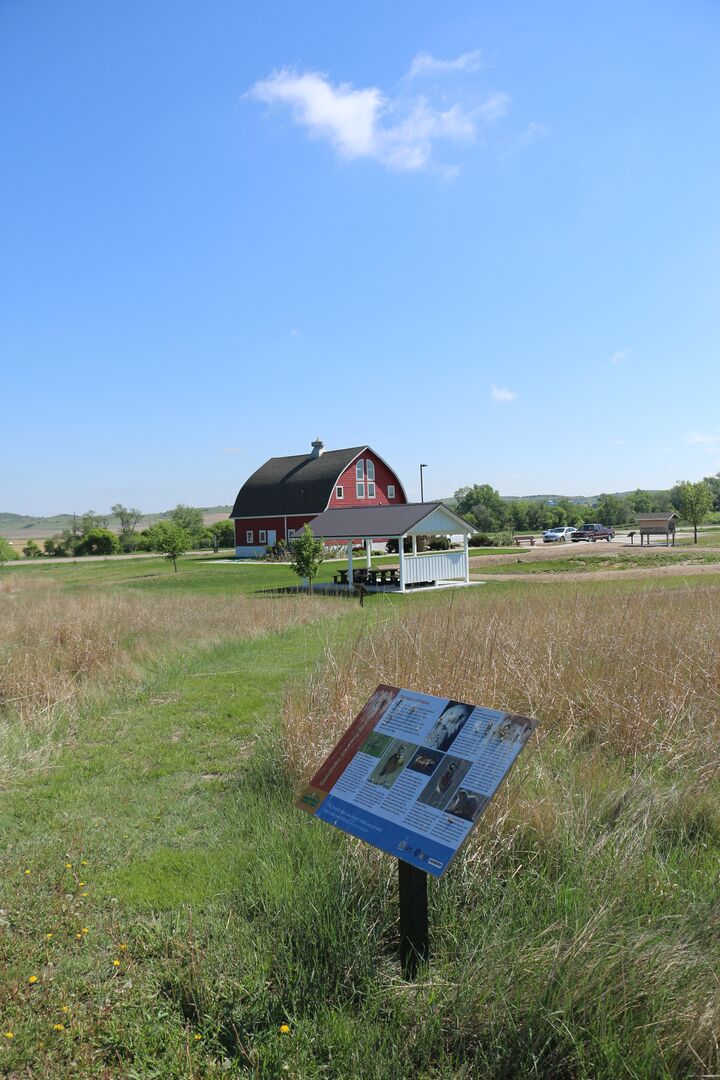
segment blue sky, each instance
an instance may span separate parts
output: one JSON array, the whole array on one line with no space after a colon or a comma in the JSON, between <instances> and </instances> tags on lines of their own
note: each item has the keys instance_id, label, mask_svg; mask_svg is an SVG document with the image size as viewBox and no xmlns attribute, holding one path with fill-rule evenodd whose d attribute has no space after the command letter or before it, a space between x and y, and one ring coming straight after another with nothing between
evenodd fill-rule
<instances>
[{"instance_id":1,"label":"blue sky","mask_svg":"<svg viewBox=\"0 0 720 1080\"><path fill-rule=\"evenodd\" d=\"M489 482L504 494L578 493L665 486L720 470L720 257L719 7L714 1L593 3L280 3L3 0L0 11L0 510L35 514L107 508L117 500L151 511L183 503L231 503L244 478L269 456L304 452L318 434L330 448L369 443L398 469L411 497L418 496L418 462L427 462L425 497L444 496L463 484Z\"/></svg>"}]
</instances>

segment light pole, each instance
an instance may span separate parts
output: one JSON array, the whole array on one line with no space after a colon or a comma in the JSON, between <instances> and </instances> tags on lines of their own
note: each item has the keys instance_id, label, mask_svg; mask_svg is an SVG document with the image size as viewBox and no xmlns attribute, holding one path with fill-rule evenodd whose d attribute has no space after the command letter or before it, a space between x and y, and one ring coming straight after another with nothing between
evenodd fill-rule
<instances>
[{"instance_id":1,"label":"light pole","mask_svg":"<svg viewBox=\"0 0 720 1080\"><path fill-rule=\"evenodd\" d=\"M425 463L426 464L420 464L419 469L420 467L420 483L421 503L424 503L423 473L423 470L429 466Z\"/></svg>"}]
</instances>

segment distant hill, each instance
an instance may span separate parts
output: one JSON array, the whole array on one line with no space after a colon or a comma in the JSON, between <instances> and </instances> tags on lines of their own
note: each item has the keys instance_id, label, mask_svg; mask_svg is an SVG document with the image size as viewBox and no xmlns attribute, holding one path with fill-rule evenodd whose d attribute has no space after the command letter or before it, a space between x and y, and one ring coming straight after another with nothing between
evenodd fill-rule
<instances>
[{"instance_id":1,"label":"distant hill","mask_svg":"<svg viewBox=\"0 0 720 1080\"><path fill-rule=\"evenodd\" d=\"M0 535L9 540L20 540L24 542L31 539L40 540L54 535L72 527L82 515L62 514L40 517L3 512L0 515ZM231 506L200 507L207 525L228 516ZM172 510L144 515L137 527L139 531L148 527L158 521L169 517ZM108 528L119 533L119 520L108 514Z\"/></svg>"}]
</instances>

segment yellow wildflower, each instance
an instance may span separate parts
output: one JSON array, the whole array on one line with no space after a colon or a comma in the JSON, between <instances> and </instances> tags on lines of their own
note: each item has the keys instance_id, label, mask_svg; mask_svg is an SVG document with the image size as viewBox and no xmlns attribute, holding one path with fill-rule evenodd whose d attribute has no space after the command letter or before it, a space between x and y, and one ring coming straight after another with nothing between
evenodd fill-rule
<instances>
[{"instance_id":1,"label":"yellow wildflower","mask_svg":"<svg viewBox=\"0 0 720 1080\"><path fill-rule=\"evenodd\" d=\"M25 875L29 875L31 874L31 870L29 869L25 869L24 873Z\"/></svg>"},{"instance_id":2,"label":"yellow wildflower","mask_svg":"<svg viewBox=\"0 0 720 1080\"><path fill-rule=\"evenodd\" d=\"M80 894L82 898L86 898L88 895L87 891Z\"/></svg>"},{"instance_id":3,"label":"yellow wildflower","mask_svg":"<svg viewBox=\"0 0 720 1080\"><path fill-rule=\"evenodd\" d=\"M14 1038L14 1032L10 1031L6 1031L3 1033L5 1038L10 1039Z\"/></svg>"},{"instance_id":4,"label":"yellow wildflower","mask_svg":"<svg viewBox=\"0 0 720 1080\"><path fill-rule=\"evenodd\" d=\"M72 869L72 863L68 862L65 863L65 868L68 869Z\"/></svg>"},{"instance_id":5,"label":"yellow wildflower","mask_svg":"<svg viewBox=\"0 0 720 1080\"><path fill-rule=\"evenodd\" d=\"M89 931L90 930L86 927L83 927L82 930L82 934L87 934Z\"/></svg>"},{"instance_id":6,"label":"yellow wildflower","mask_svg":"<svg viewBox=\"0 0 720 1080\"><path fill-rule=\"evenodd\" d=\"M65 1012L63 1013L67 1013L70 1011L68 1005L63 1005L61 1011Z\"/></svg>"},{"instance_id":7,"label":"yellow wildflower","mask_svg":"<svg viewBox=\"0 0 720 1080\"><path fill-rule=\"evenodd\" d=\"M85 886L86 883L82 881L81 880L78 884L80 888L81 887Z\"/></svg>"},{"instance_id":8,"label":"yellow wildflower","mask_svg":"<svg viewBox=\"0 0 720 1080\"><path fill-rule=\"evenodd\" d=\"M290 1032L290 1028L288 1024L284 1023L285 1024L280 1025L279 1030L281 1033L286 1034Z\"/></svg>"},{"instance_id":9,"label":"yellow wildflower","mask_svg":"<svg viewBox=\"0 0 720 1080\"><path fill-rule=\"evenodd\" d=\"M118 959L114 959L113 962L113 966L116 967L120 966L120 960Z\"/></svg>"},{"instance_id":10,"label":"yellow wildflower","mask_svg":"<svg viewBox=\"0 0 720 1080\"><path fill-rule=\"evenodd\" d=\"M51 940L53 937L53 933L51 932L49 932L45 935L47 940Z\"/></svg>"},{"instance_id":11,"label":"yellow wildflower","mask_svg":"<svg viewBox=\"0 0 720 1080\"><path fill-rule=\"evenodd\" d=\"M123 943L119 944L119 949L123 951L127 950L128 946L126 945L128 944Z\"/></svg>"},{"instance_id":12,"label":"yellow wildflower","mask_svg":"<svg viewBox=\"0 0 720 1080\"><path fill-rule=\"evenodd\" d=\"M81 860L81 865L85 866L88 865L88 861L86 860Z\"/></svg>"},{"instance_id":13,"label":"yellow wildflower","mask_svg":"<svg viewBox=\"0 0 720 1080\"><path fill-rule=\"evenodd\" d=\"M35 975L31 975L28 980L29 984L33 984L37 982L39 978Z\"/></svg>"},{"instance_id":14,"label":"yellow wildflower","mask_svg":"<svg viewBox=\"0 0 720 1080\"><path fill-rule=\"evenodd\" d=\"M201 1040L202 1039L202 1035L198 1033L197 1032L194 1036L194 1040L197 1041Z\"/></svg>"},{"instance_id":15,"label":"yellow wildflower","mask_svg":"<svg viewBox=\"0 0 720 1080\"><path fill-rule=\"evenodd\" d=\"M57 1023L53 1025L53 1030L58 1031L64 1031L64 1025L61 1023Z\"/></svg>"},{"instance_id":16,"label":"yellow wildflower","mask_svg":"<svg viewBox=\"0 0 720 1080\"><path fill-rule=\"evenodd\" d=\"M83 935L79 932L75 934L76 938L77 939L81 939Z\"/></svg>"}]
</instances>

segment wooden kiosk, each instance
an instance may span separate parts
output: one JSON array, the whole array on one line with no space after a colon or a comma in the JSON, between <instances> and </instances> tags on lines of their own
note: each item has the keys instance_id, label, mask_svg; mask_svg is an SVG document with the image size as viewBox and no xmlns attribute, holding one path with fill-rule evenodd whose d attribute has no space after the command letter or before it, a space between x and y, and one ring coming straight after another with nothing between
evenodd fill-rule
<instances>
[{"instance_id":1,"label":"wooden kiosk","mask_svg":"<svg viewBox=\"0 0 720 1080\"><path fill-rule=\"evenodd\" d=\"M670 540L672 536L672 546L675 546L675 533L678 516L675 512L664 512L660 513L648 513L638 515L640 542L642 547L645 540L650 547L650 536L664 536L666 540L666 546L670 546Z\"/></svg>"}]
</instances>

